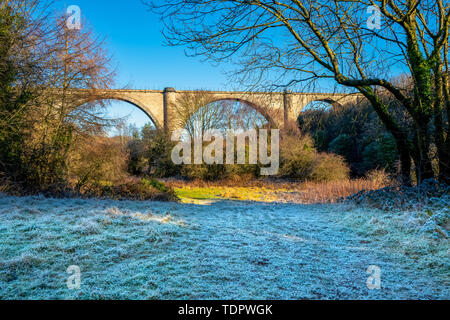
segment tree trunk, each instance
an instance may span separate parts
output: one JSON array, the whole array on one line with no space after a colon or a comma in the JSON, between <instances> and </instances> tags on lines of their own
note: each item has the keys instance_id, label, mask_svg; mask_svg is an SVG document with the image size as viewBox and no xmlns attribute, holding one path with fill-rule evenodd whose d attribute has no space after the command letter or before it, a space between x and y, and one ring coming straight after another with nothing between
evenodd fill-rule
<instances>
[{"instance_id":1,"label":"tree trunk","mask_svg":"<svg viewBox=\"0 0 450 320\"><path fill-rule=\"evenodd\" d=\"M416 122L416 141L415 146L416 152L416 168L418 184L422 183L425 180L434 178L434 174L432 164L430 157L430 143L429 121L424 120Z\"/></svg>"},{"instance_id":2,"label":"tree trunk","mask_svg":"<svg viewBox=\"0 0 450 320\"><path fill-rule=\"evenodd\" d=\"M417 156L416 162L417 178L419 184L426 179L434 178L434 174L430 157L430 147L431 143L429 126L433 115L433 109L434 103L432 85L432 70L429 63L424 57L418 46L418 40L414 30L408 33L407 44L407 53L414 83L414 111L412 115L414 119L417 138L415 145L415 152ZM416 26L414 14L411 18L410 25Z\"/></svg>"},{"instance_id":3,"label":"tree trunk","mask_svg":"<svg viewBox=\"0 0 450 320\"><path fill-rule=\"evenodd\" d=\"M388 107L377 97L372 88L368 87L359 87L360 92L370 101L374 109L377 113L388 132L392 134L396 142L397 147L400 159L401 169L400 176L401 183L407 185L411 185L411 145L409 141L407 132L401 128L392 116L388 111Z\"/></svg>"},{"instance_id":4,"label":"tree trunk","mask_svg":"<svg viewBox=\"0 0 450 320\"><path fill-rule=\"evenodd\" d=\"M440 170L441 168L440 177L441 181L445 182L450 184L450 101L449 82L448 84L449 79L448 75L443 75L443 95L445 102L445 106L447 114L447 123L448 121L447 128L446 140L444 143L444 155L442 159L440 159Z\"/></svg>"},{"instance_id":5,"label":"tree trunk","mask_svg":"<svg viewBox=\"0 0 450 320\"><path fill-rule=\"evenodd\" d=\"M401 133L396 137L394 136L399 154L401 167L401 183L408 186L412 185L411 178L411 154L407 136L405 133Z\"/></svg>"},{"instance_id":6,"label":"tree trunk","mask_svg":"<svg viewBox=\"0 0 450 320\"><path fill-rule=\"evenodd\" d=\"M442 71L442 62L440 58L436 62L434 75L435 85L435 98L434 113L435 135L435 141L437 149L439 161L439 180L445 182L449 182L448 169L446 166L446 161L449 157L448 151L446 144L444 130L443 114L444 110L444 79Z\"/></svg>"}]
</instances>

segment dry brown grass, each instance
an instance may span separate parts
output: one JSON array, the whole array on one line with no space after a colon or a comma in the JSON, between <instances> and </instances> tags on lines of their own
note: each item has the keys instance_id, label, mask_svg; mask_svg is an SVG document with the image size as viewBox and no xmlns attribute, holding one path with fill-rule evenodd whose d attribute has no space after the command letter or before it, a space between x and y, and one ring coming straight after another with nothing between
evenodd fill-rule
<instances>
[{"instance_id":1,"label":"dry brown grass","mask_svg":"<svg viewBox=\"0 0 450 320\"><path fill-rule=\"evenodd\" d=\"M189 194L198 195L206 195L209 199L212 193L212 198L224 199L277 202L300 203L304 204L321 203L334 203L341 199L352 195L364 190L376 190L387 186L392 183L387 177L384 172L373 172L363 179L351 179L332 182L296 182L284 180L271 180L265 179L252 180L247 178L243 178L239 181L235 180L223 180L214 182L196 181L185 181L173 179L165 180L166 185L173 188L181 194L189 198Z\"/></svg>"},{"instance_id":2,"label":"dry brown grass","mask_svg":"<svg viewBox=\"0 0 450 320\"><path fill-rule=\"evenodd\" d=\"M376 190L387 186L378 182L367 179L358 179L356 180L347 180L343 181L322 183L310 182L302 183L296 191L291 193L284 193L289 202L304 203L334 203L343 198L348 197L363 190Z\"/></svg>"},{"instance_id":3,"label":"dry brown grass","mask_svg":"<svg viewBox=\"0 0 450 320\"><path fill-rule=\"evenodd\" d=\"M7 191L8 190L8 186L4 184L1 184L0 182L0 193L3 193Z\"/></svg>"}]
</instances>

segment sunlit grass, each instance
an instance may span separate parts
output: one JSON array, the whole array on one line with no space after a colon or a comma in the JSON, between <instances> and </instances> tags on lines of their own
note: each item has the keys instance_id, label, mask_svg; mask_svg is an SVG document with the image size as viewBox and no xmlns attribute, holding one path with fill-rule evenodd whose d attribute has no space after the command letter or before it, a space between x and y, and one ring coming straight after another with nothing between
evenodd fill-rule
<instances>
[{"instance_id":1,"label":"sunlit grass","mask_svg":"<svg viewBox=\"0 0 450 320\"><path fill-rule=\"evenodd\" d=\"M227 182L204 183L192 182L175 182L170 183L179 198L185 203L208 204L217 200L253 201L256 202L287 202L311 204L312 203L335 203L340 199L354 194L364 190L373 190L381 188L386 185L376 181L365 179L357 179L323 183L311 182L295 183L289 182L280 182L250 183L246 186L241 186L237 187Z\"/></svg>"},{"instance_id":2,"label":"sunlit grass","mask_svg":"<svg viewBox=\"0 0 450 320\"><path fill-rule=\"evenodd\" d=\"M245 201L268 202L274 202L278 200L274 190L270 190L265 188L247 187L227 187L223 186L209 187L194 187L184 186L186 187L174 188L175 192L182 202L187 202L192 203L192 200L232 200ZM288 191L280 188L279 192Z\"/></svg>"}]
</instances>

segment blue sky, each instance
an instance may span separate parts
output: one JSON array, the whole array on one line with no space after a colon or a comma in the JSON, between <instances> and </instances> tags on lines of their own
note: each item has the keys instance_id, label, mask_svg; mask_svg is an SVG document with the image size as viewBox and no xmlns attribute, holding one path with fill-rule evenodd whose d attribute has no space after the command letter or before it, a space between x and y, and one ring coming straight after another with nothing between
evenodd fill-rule
<instances>
[{"instance_id":1,"label":"blue sky","mask_svg":"<svg viewBox=\"0 0 450 320\"><path fill-rule=\"evenodd\" d=\"M166 87L173 87L177 89L196 89L225 90L233 88L227 82L225 71L230 70L230 66L214 66L207 62L203 62L198 58L190 58L185 56L184 49L179 47L168 47L163 45L162 26L157 16L150 12L146 6L142 4L141 0L129 0L125 1L113 0L74 0L56 2L55 9L64 13L69 5L76 5L80 7L83 18L87 21L97 35L105 37L107 47L117 66L117 88L127 87L135 89L162 89ZM109 109L109 115L113 117L122 117L130 114L128 123L135 123L139 127L144 125L148 120L144 113L129 104L120 102L114 102Z\"/></svg>"}]
</instances>

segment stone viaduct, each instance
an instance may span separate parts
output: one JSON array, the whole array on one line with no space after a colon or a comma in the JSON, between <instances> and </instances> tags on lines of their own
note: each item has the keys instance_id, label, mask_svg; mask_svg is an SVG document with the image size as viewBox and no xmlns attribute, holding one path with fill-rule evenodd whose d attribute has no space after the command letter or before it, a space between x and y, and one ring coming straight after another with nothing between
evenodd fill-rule
<instances>
[{"instance_id":1,"label":"stone viaduct","mask_svg":"<svg viewBox=\"0 0 450 320\"><path fill-rule=\"evenodd\" d=\"M179 98L185 94L194 94L200 92L208 97L207 101L212 102L226 100L238 101L247 104L259 112L265 117L272 127L278 128L282 128L290 121L296 120L303 108L313 101L321 101L329 103L334 106L344 105L347 103L357 103L363 99L363 95L355 94L320 93L270 92L246 92L224 91L177 91L172 88L167 88L162 91L154 90L132 90L124 89L100 90L95 96L95 100L120 100L130 103L140 109L149 116L157 128L171 131L177 129L172 123L174 108Z\"/></svg>"}]
</instances>

